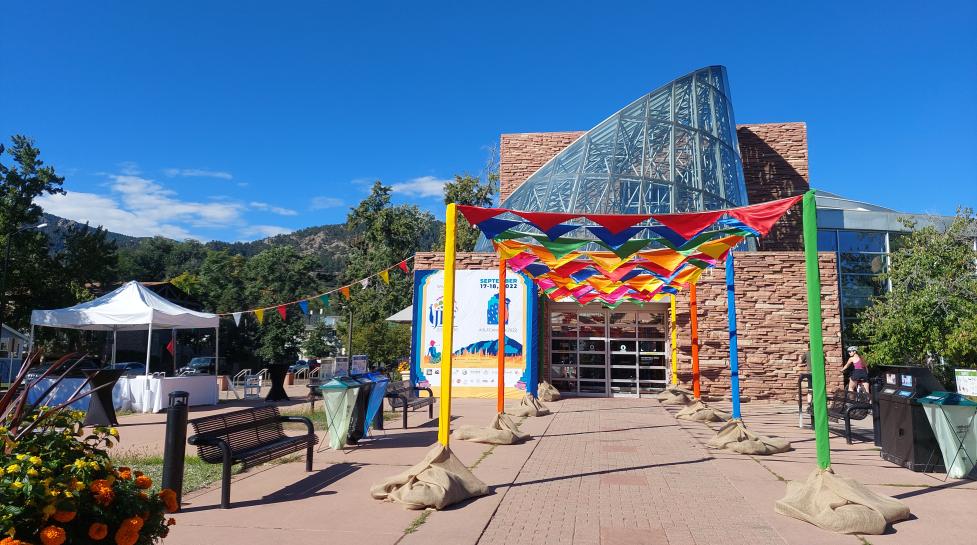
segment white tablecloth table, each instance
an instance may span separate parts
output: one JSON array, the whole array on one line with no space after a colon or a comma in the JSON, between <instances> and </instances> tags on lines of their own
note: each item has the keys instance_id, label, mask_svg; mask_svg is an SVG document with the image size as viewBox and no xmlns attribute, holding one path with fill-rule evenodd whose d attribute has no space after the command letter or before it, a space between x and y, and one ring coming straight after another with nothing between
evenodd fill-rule
<instances>
[{"instance_id":1,"label":"white tablecloth table","mask_svg":"<svg viewBox=\"0 0 977 545\"><path fill-rule=\"evenodd\" d=\"M176 391L186 391L189 395L189 406L216 405L218 401L218 377L207 375L197 376L175 377L132 376L120 379L120 383L125 379L122 396L128 403L128 408L136 412L159 412L169 407L169 393Z\"/></svg>"}]
</instances>

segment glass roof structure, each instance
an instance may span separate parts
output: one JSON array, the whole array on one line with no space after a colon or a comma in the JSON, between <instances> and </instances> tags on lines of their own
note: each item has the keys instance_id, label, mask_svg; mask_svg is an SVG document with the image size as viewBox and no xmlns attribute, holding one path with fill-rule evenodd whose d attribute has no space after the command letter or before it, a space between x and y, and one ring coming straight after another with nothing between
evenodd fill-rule
<instances>
[{"instance_id":1,"label":"glass roof structure","mask_svg":"<svg viewBox=\"0 0 977 545\"><path fill-rule=\"evenodd\" d=\"M725 69L719 65L697 70L657 89L633 102L586 133L535 172L500 205L505 208L531 211L608 213L655 213L688 212L748 205Z\"/></svg>"}]
</instances>

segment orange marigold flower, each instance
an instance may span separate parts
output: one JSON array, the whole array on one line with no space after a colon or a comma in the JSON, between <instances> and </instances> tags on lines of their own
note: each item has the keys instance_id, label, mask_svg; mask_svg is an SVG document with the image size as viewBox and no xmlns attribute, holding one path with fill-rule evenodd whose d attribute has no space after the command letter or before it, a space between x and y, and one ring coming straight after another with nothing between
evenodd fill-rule
<instances>
[{"instance_id":1,"label":"orange marigold flower","mask_svg":"<svg viewBox=\"0 0 977 545\"><path fill-rule=\"evenodd\" d=\"M19 540L15 539L12 537L7 537L0 541L0 545L30 545L29 543Z\"/></svg>"},{"instance_id":2,"label":"orange marigold flower","mask_svg":"<svg viewBox=\"0 0 977 545\"><path fill-rule=\"evenodd\" d=\"M96 479L89 485L89 489L95 497L95 502L103 506L107 506L112 503L114 496L114 492L111 483L104 479Z\"/></svg>"},{"instance_id":3,"label":"orange marigold flower","mask_svg":"<svg viewBox=\"0 0 977 545\"><path fill-rule=\"evenodd\" d=\"M73 520L76 516L76 511L67 511L57 510L52 516L53 519L59 522L63 523L67 523Z\"/></svg>"},{"instance_id":4,"label":"orange marigold flower","mask_svg":"<svg viewBox=\"0 0 977 545\"><path fill-rule=\"evenodd\" d=\"M88 537L93 540L98 541L104 539L108 534L108 526L103 523L92 523L88 530Z\"/></svg>"},{"instance_id":5,"label":"orange marigold flower","mask_svg":"<svg viewBox=\"0 0 977 545\"><path fill-rule=\"evenodd\" d=\"M144 475L136 477L135 482L136 487L142 489L149 489L152 485L152 480L148 477Z\"/></svg>"},{"instance_id":6,"label":"orange marigold flower","mask_svg":"<svg viewBox=\"0 0 977 545\"><path fill-rule=\"evenodd\" d=\"M177 501L176 493L170 489L164 489L159 493L159 497L163 500L166 512L171 513L176 513L179 509L179 505Z\"/></svg>"},{"instance_id":7,"label":"orange marigold flower","mask_svg":"<svg viewBox=\"0 0 977 545\"><path fill-rule=\"evenodd\" d=\"M171 517L171 518L168 519L166 523L167 526L171 526L176 524L176 519Z\"/></svg>"},{"instance_id":8,"label":"orange marigold flower","mask_svg":"<svg viewBox=\"0 0 977 545\"><path fill-rule=\"evenodd\" d=\"M138 533L132 531L123 525L116 532L114 538L116 545L134 545L138 539Z\"/></svg>"},{"instance_id":9,"label":"orange marigold flower","mask_svg":"<svg viewBox=\"0 0 977 545\"><path fill-rule=\"evenodd\" d=\"M65 530L57 526L50 525L42 529L40 533L41 541L43 545L62 545L66 540L66 535Z\"/></svg>"},{"instance_id":10,"label":"orange marigold flower","mask_svg":"<svg viewBox=\"0 0 977 545\"><path fill-rule=\"evenodd\" d=\"M126 480L131 479L132 475L132 470L128 467L121 467L117 469L117 474L120 479Z\"/></svg>"}]
</instances>

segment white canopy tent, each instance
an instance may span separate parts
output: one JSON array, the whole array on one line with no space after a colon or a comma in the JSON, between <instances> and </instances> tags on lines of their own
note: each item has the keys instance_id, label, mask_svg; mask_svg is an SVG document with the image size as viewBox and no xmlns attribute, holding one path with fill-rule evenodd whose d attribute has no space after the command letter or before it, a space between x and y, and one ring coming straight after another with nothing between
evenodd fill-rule
<instances>
[{"instance_id":1,"label":"white canopy tent","mask_svg":"<svg viewBox=\"0 0 977 545\"><path fill-rule=\"evenodd\" d=\"M163 298L136 281L129 281L119 288L99 298L67 308L50 310L33 310L31 316L30 349L33 344L35 326L88 330L112 331L114 336L119 331L148 330L146 362L146 375L149 373L153 329L182 329L215 328L215 374L219 376L219 315L194 311L175 304ZM115 363L115 339L113 339L113 363Z\"/></svg>"}]
</instances>

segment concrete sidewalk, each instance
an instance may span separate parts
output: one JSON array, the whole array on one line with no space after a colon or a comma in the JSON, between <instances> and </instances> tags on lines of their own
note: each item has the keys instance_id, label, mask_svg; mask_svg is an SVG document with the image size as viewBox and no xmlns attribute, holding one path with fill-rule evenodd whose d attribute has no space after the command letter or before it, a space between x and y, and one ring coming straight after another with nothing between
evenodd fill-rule
<instances>
[{"instance_id":1,"label":"concrete sidewalk","mask_svg":"<svg viewBox=\"0 0 977 545\"><path fill-rule=\"evenodd\" d=\"M749 426L760 433L786 436L794 442L795 451L765 458L744 456L703 447L714 431L704 424L678 421L655 400L589 398L549 403L553 416L523 419L521 426L534 437L523 445L495 447L453 440L453 452L493 489L491 494L442 511L415 512L370 498L369 486L418 462L436 441L436 421L428 420L426 411L410 414L409 428L401 431L399 420L357 448L316 453L313 473L305 473L302 461L266 465L237 476L232 487L233 509L220 510L218 486L190 493L166 544L263 544L279 539L295 545L331 543L382 544L497 544L508 543L561 544L836 544L933 542L968 543L977 532L977 483L970 481L942 481L943 476L917 474L882 461L871 442L846 445L843 438L832 435L834 470L908 502L916 518L895 525L888 535L860 537L833 534L773 512L773 502L784 495L785 479L802 479L815 467L812 431L797 428L796 408L780 404L746 404L743 411ZM162 415L124 416L123 448L149 449L162 441ZM453 425L489 423L494 413L494 400L459 399L453 401Z\"/></svg>"}]
</instances>

